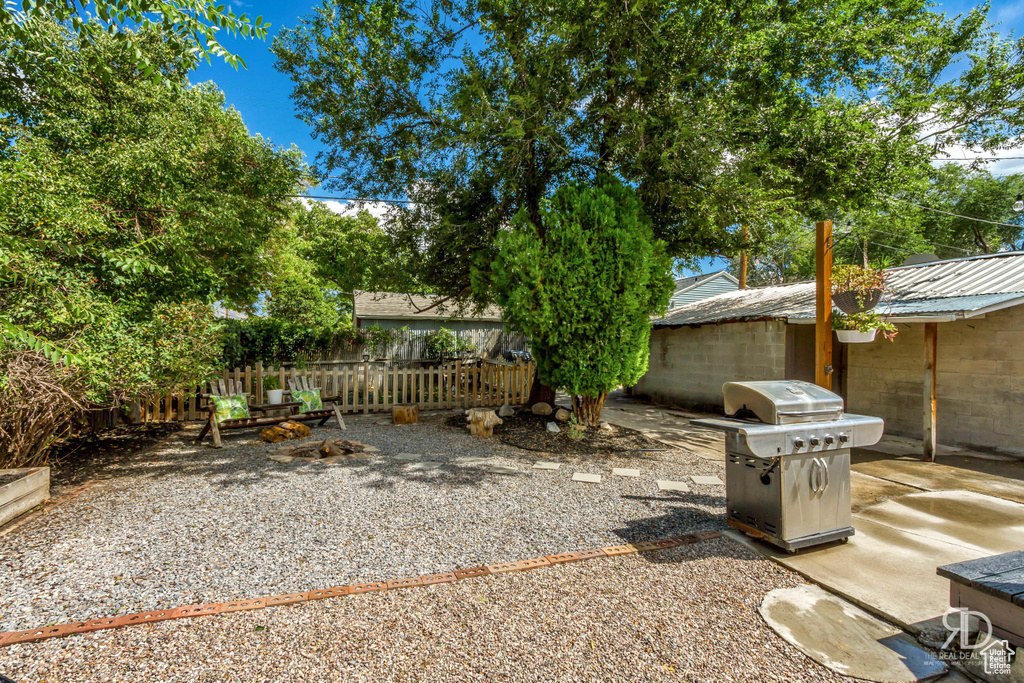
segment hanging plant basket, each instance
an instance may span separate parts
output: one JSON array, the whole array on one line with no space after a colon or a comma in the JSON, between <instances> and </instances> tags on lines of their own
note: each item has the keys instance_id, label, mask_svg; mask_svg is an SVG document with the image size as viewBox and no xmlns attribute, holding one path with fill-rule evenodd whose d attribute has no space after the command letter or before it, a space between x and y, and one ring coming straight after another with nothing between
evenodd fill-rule
<instances>
[{"instance_id":1,"label":"hanging plant basket","mask_svg":"<svg viewBox=\"0 0 1024 683\"><path fill-rule=\"evenodd\" d=\"M874 341L878 330L874 329L868 331L848 330L836 330L838 340L842 343L869 343Z\"/></svg>"},{"instance_id":2,"label":"hanging plant basket","mask_svg":"<svg viewBox=\"0 0 1024 683\"><path fill-rule=\"evenodd\" d=\"M832 301L839 309L848 315L853 315L874 309L881 300L883 293L883 289L870 289L868 290L851 290L832 294Z\"/></svg>"}]
</instances>

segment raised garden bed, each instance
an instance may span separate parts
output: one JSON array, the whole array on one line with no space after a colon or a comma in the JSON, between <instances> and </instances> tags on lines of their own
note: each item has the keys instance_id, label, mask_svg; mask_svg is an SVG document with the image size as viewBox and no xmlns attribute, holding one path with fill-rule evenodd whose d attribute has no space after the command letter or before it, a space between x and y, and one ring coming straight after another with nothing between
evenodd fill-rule
<instances>
[{"instance_id":1,"label":"raised garden bed","mask_svg":"<svg viewBox=\"0 0 1024 683\"><path fill-rule=\"evenodd\" d=\"M0 470L0 527L49 498L50 471L48 467L25 468Z\"/></svg>"}]
</instances>

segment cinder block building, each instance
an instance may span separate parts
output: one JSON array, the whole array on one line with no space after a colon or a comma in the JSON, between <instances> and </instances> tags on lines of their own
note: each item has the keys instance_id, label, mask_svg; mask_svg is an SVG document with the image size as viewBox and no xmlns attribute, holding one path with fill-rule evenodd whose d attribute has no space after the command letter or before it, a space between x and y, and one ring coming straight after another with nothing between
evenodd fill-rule
<instances>
[{"instance_id":1,"label":"cinder block building","mask_svg":"<svg viewBox=\"0 0 1024 683\"><path fill-rule=\"evenodd\" d=\"M936 343L938 442L1024 455L1024 251L895 267L888 271L891 296L875 309L897 325L900 334L891 342L880 337L868 344L833 344L833 388L846 399L847 411L885 418L887 434L922 438L926 400L925 327L934 324ZM632 391L660 402L713 411L722 410L721 385L728 380L799 379L814 382L814 282L730 291L674 309L655 323L651 338L649 370Z\"/></svg>"}]
</instances>

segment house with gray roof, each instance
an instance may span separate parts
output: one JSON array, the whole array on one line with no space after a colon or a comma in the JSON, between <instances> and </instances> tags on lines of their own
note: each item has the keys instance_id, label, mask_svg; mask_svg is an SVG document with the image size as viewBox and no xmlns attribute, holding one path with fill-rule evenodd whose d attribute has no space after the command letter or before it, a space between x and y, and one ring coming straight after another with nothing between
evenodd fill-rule
<instances>
[{"instance_id":1,"label":"house with gray roof","mask_svg":"<svg viewBox=\"0 0 1024 683\"><path fill-rule=\"evenodd\" d=\"M403 344L406 348L399 352L403 358L423 359L423 338L442 329L452 331L458 338L475 346L479 355L492 358L500 356L509 350L529 350L528 341L520 334L508 331L503 321L500 308L492 305L480 311L458 306L437 296L387 292L356 291L353 296L353 322L356 327L364 330L371 327L403 331L406 340Z\"/></svg>"},{"instance_id":2,"label":"house with gray roof","mask_svg":"<svg viewBox=\"0 0 1024 683\"><path fill-rule=\"evenodd\" d=\"M738 280L724 269L716 272L675 279L675 288L670 299L669 310L674 309L692 302L726 292L737 290L739 286Z\"/></svg>"},{"instance_id":3,"label":"house with gray roof","mask_svg":"<svg viewBox=\"0 0 1024 683\"><path fill-rule=\"evenodd\" d=\"M868 344L833 344L833 388L846 399L848 412L883 416L887 433L917 438L923 436L923 403L925 399L925 324L936 324L938 441L1024 454L1024 252L1009 252L889 268L887 286L891 291L875 310L897 325L898 334L892 342L880 337ZM814 380L815 282L798 283L730 291L675 308L655 322L651 337L649 370L632 391L659 401L701 409L722 410L722 383L735 380L788 379Z\"/></svg>"}]
</instances>

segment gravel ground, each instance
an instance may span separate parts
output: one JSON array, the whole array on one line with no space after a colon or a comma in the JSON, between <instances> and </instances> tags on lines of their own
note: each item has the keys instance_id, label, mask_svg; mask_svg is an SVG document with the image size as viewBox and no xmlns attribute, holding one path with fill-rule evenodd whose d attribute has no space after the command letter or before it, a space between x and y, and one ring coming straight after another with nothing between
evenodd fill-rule
<instances>
[{"instance_id":1,"label":"gravel ground","mask_svg":"<svg viewBox=\"0 0 1024 683\"><path fill-rule=\"evenodd\" d=\"M381 456L349 465L281 464L265 459L275 445L259 443L254 431L227 432L223 451L191 444L195 430L172 434L166 447L113 467L102 484L2 538L0 558L0 630L12 630L196 603L215 602L447 571L724 526L724 486L693 487L690 493L659 493L655 480L702 474L724 476L724 465L681 451L580 459L523 451L443 425L447 413L426 417L417 425L394 426L381 417L353 417L345 436L381 448ZM392 456L417 452L443 466L423 471ZM493 474L465 461L475 458L518 468L514 474ZM605 481L596 485L570 481L574 471L601 473ZM566 463L557 471L531 470L531 464L542 458ZM639 468L639 479L611 476L611 467ZM312 432L314 437L338 436L331 423Z\"/></svg>"},{"instance_id":2,"label":"gravel ground","mask_svg":"<svg viewBox=\"0 0 1024 683\"><path fill-rule=\"evenodd\" d=\"M0 670L17 681L245 681L569 681L848 681L810 660L776 636L755 611L767 591L801 583L796 575L724 538L665 551L600 560L380 594L366 594L259 611L166 622L0 649Z\"/></svg>"}]
</instances>

